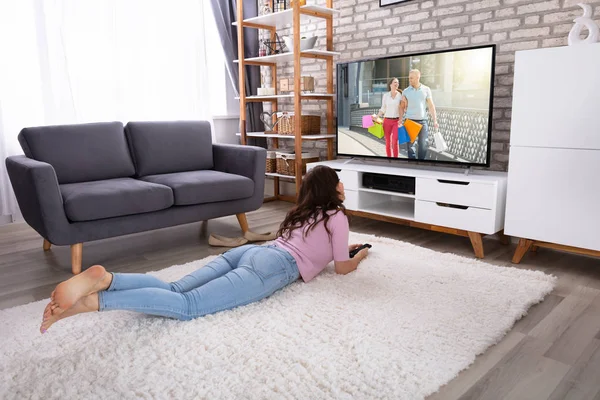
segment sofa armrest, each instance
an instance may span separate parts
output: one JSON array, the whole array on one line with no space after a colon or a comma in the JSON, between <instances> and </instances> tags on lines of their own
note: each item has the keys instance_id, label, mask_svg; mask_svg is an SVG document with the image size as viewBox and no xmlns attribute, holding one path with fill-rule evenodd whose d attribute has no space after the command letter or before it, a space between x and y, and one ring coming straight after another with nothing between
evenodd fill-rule
<instances>
[{"instance_id":1,"label":"sofa armrest","mask_svg":"<svg viewBox=\"0 0 600 400\"><path fill-rule=\"evenodd\" d=\"M213 152L214 170L244 176L251 179L254 183L254 192L247 206L248 210L251 211L258 209L262 205L264 197L265 176L266 168L266 150L260 147L244 145L235 145L213 144Z\"/></svg>"},{"instance_id":2,"label":"sofa armrest","mask_svg":"<svg viewBox=\"0 0 600 400\"><path fill-rule=\"evenodd\" d=\"M249 178L256 182L264 181L266 168L266 150L260 147L240 145L213 144L213 151L214 169L218 171L244 176Z\"/></svg>"},{"instance_id":3,"label":"sofa armrest","mask_svg":"<svg viewBox=\"0 0 600 400\"><path fill-rule=\"evenodd\" d=\"M50 164L32 159L25 156L13 156L6 159L7 171L22 214L26 222L43 237L54 244L60 245L71 244L66 240L69 227L69 222L66 216L55 170Z\"/></svg>"}]
</instances>

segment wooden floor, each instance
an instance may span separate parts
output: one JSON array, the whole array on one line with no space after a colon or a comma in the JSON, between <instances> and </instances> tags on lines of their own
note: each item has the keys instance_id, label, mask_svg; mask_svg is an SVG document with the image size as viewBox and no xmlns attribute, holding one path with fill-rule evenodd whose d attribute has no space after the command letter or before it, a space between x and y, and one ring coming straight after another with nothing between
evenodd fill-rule
<instances>
[{"instance_id":1,"label":"wooden floor","mask_svg":"<svg viewBox=\"0 0 600 400\"><path fill-rule=\"evenodd\" d=\"M472 366L430 398L437 400L464 399L587 399L600 400L600 260L540 248L538 254L527 254L518 268L540 270L560 277L555 291L520 320L502 341L477 358ZM211 232L227 236L239 236L240 232L236 217L232 217L84 244L83 267L101 263L111 271L126 272L145 272L191 261L222 252L222 249L208 247L207 240ZM42 251L42 238L25 224L0 225L0 309L19 305L46 298L57 283L70 277L70 253L68 247L54 247L48 252ZM408 242L442 252L448 252L474 257L468 238L454 236L354 217L351 223L352 231L383 236ZM289 203L275 202L265 204L259 211L248 214L250 229L255 232L275 231L290 207ZM486 261L497 265L510 266L515 244L505 246L491 238L484 238Z\"/></svg>"}]
</instances>

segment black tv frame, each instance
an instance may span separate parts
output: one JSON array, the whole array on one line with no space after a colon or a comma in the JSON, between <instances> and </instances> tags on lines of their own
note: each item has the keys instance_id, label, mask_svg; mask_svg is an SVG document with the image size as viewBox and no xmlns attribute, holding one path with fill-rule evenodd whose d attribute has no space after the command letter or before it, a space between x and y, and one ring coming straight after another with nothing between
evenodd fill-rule
<instances>
[{"instance_id":1,"label":"black tv frame","mask_svg":"<svg viewBox=\"0 0 600 400\"><path fill-rule=\"evenodd\" d=\"M337 156L356 158L374 159L415 163L440 164L448 166L465 167L482 167L489 168L491 164L491 148L493 116L494 87L495 81L496 44L483 45L468 47L442 49L434 51L406 53L382 57L359 59L341 62L336 63L336 116L335 120L336 152ZM492 56L490 88L487 147L486 156L486 163L472 163L453 161L426 160L390 157L384 156L375 156L355 154L349 154L339 153L339 142L338 119L340 102L339 97L342 88L337 86L340 75L341 67L350 63L382 60L401 57L418 56L470 50L482 49L485 48L492 48Z\"/></svg>"}]
</instances>

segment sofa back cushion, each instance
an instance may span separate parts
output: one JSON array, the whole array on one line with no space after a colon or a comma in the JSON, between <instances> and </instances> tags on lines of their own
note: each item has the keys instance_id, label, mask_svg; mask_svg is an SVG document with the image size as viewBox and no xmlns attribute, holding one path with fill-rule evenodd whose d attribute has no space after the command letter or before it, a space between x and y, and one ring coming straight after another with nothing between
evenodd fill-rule
<instances>
[{"instance_id":1,"label":"sofa back cushion","mask_svg":"<svg viewBox=\"0 0 600 400\"><path fill-rule=\"evenodd\" d=\"M128 148L122 122L109 122L107 123L98 123L48 126L24 128L17 137L26 156L33 159L51 164L55 171L60 184L73 183L134 176L135 172L133 161Z\"/></svg>"},{"instance_id":2,"label":"sofa back cushion","mask_svg":"<svg viewBox=\"0 0 600 400\"><path fill-rule=\"evenodd\" d=\"M175 121L173 122L129 122L125 128L128 141L134 161L137 177L151 175L198 170L213 169L212 141L210 124L205 121Z\"/></svg>"}]
</instances>

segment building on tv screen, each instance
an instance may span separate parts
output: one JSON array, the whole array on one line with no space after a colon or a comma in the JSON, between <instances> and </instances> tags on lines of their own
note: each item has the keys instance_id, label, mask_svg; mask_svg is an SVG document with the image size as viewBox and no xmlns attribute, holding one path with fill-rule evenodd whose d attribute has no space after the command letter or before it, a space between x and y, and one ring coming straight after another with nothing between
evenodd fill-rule
<instances>
[{"instance_id":1,"label":"building on tv screen","mask_svg":"<svg viewBox=\"0 0 600 400\"><path fill-rule=\"evenodd\" d=\"M491 112L493 47L430 54L406 56L341 64L338 73L338 154L348 155L481 164L488 163L488 143Z\"/></svg>"}]
</instances>

